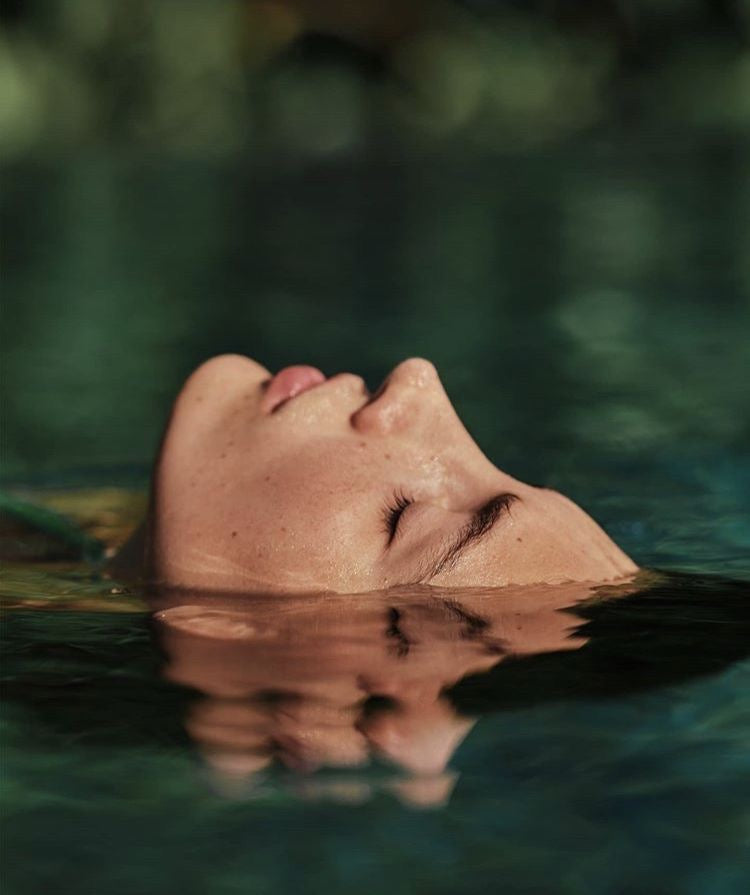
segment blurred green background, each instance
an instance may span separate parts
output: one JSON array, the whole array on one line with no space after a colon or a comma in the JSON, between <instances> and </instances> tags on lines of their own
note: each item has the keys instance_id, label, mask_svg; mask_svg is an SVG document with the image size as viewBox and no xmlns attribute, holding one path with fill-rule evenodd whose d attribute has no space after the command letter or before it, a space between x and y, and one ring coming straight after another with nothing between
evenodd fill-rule
<instances>
[{"instance_id":1,"label":"blurred green background","mask_svg":"<svg viewBox=\"0 0 750 895\"><path fill-rule=\"evenodd\" d=\"M172 397L186 373L206 356L225 351L247 352L273 368L296 361L363 372L373 385L404 355L426 355L436 362L461 413L495 460L537 480L566 480L608 458L618 476L643 459L711 451L712 463L730 462L748 447L748 336L750 332L750 3L676 0L517 3L366 0L127 0L5 0L0 21L0 159L2 163L3 475L7 481L144 478Z\"/></svg>"}]
</instances>

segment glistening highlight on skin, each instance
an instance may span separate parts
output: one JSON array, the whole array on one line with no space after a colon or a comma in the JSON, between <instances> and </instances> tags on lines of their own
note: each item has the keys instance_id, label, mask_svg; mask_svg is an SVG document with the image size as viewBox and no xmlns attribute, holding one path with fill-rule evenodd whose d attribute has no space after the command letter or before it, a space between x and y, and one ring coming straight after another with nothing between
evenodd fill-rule
<instances>
[{"instance_id":1,"label":"glistening highlight on skin","mask_svg":"<svg viewBox=\"0 0 750 895\"><path fill-rule=\"evenodd\" d=\"M258 590L286 593L313 591L362 592L421 582L444 586L499 586L521 584L617 581L633 575L638 568L584 511L559 493L523 483L495 466L482 452L460 421L431 362L414 357L397 365L373 395L358 375L346 373L327 378L312 367L288 367L274 375L252 359L225 354L207 361L188 378L176 400L154 468L151 504L147 522L120 560L152 581L168 585L229 591Z\"/></svg>"}]
</instances>

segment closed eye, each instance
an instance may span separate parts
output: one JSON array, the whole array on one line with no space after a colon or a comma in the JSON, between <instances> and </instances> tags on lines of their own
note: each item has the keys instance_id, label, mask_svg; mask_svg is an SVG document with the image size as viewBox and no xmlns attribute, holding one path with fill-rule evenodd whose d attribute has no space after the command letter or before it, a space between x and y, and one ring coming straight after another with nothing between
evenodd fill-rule
<instances>
[{"instance_id":1,"label":"closed eye","mask_svg":"<svg viewBox=\"0 0 750 895\"><path fill-rule=\"evenodd\" d=\"M383 517L384 529L387 536L387 545L390 546L397 534L400 519L404 512L414 501L406 496L403 492L397 491L383 509Z\"/></svg>"}]
</instances>

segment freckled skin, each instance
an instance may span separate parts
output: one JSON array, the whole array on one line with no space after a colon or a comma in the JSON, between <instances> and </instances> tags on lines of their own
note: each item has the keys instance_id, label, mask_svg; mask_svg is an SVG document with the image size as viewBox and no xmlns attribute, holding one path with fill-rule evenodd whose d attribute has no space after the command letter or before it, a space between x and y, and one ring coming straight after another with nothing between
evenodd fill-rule
<instances>
[{"instance_id":1,"label":"freckled skin","mask_svg":"<svg viewBox=\"0 0 750 895\"><path fill-rule=\"evenodd\" d=\"M176 401L155 468L147 540L147 575L174 585L230 590L260 587L286 593L316 589L355 592L414 582L428 557L436 554L489 498L505 491L518 495L507 519L431 582L443 586L525 584L546 582L614 580L633 574L637 568L582 510L558 493L525 485L494 466L482 453L458 419L431 363L417 358L398 364L376 396L370 397L360 377L344 373L294 397L271 412L264 412L262 400L271 373L249 358L226 354L206 362L188 379ZM389 547L384 514L399 493L412 502L399 521L398 536Z\"/></svg>"}]
</instances>

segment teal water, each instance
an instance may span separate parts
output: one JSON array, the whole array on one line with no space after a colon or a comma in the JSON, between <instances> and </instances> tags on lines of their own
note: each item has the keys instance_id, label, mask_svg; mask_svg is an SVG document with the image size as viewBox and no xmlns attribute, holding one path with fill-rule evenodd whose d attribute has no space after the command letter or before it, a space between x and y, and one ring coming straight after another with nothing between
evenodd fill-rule
<instances>
[{"instance_id":1,"label":"teal water","mask_svg":"<svg viewBox=\"0 0 750 895\"><path fill-rule=\"evenodd\" d=\"M271 686L217 694L210 679L175 680L164 630L137 596L117 595L88 566L23 563L6 576L3 667L4 891L23 893L468 892L745 893L750 885L750 666L745 649L750 561L749 363L750 279L746 250L750 192L745 153L737 143L662 140L588 144L527 157L366 160L268 172L235 165L103 157L19 166L4 175L4 478L9 487L141 485L171 397L183 376L203 357L228 349L250 353L273 367L300 361L363 372L373 384L403 355L425 355L436 362L457 408L492 459L515 475L571 493L641 564L737 580L677 579L661 595L596 619L580 616L589 641L579 649L543 653L451 685L434 701L452 718L475 720L440 772L414 786L415 770L377 756L361 767L314 767L299 757L317 739ZM263 719L298 718L296 738L277 736L275 763L249 775L212 766L194 712L210 698L248 703ZM422 657L440 664L452 639L421 618ZM393 645L381 628L342 633L339 643ZM218 727L244 737L244 723L226 720Z\"/></svg>"},{"instance_id":2,"label":"teal water","mask_svg":"<svg viewBox=\"0 0 750 895\"><path fill-rule=\"evenodd\" d=\"M462 654L479 646L433 622L420 599L393 598L412 646L407 656L394 657L385 612L379 624L348 611L337 629L315 603L289 639L237 641L237 625L295 617L286 610L256 605L232 616L234 639L183 636L141 611L13 610L5 615L3 742L6 892L212 892L484 891L502 881L509 891L739 893L746 890L750 783L749 729L750 617L747 585L679 578L651 594L567 611L584 646L503 660L486 674L462 674ZM389 674L370 686L381 699L340 692L361 686L373 653L391 653ZM355 763L350 758L355 729L365 732L370 748ZM449 681L441 695L424 693L431 676ZM69 576L67 594L85 585ZM458 604L462 594L439 595ZM200 612L218 613L209 600Z\"/></svg>"}]
</instances>

